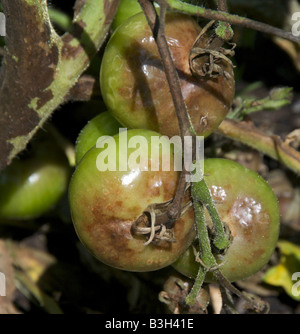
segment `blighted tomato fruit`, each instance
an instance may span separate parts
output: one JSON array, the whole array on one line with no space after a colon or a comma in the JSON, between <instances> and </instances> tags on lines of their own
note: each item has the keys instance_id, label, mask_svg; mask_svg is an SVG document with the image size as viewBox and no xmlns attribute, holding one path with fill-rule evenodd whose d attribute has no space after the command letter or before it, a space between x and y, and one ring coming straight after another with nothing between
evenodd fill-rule
<instances>
[{"instance_id":1,"label":"blighted tomato fruit","mask_svg":"<svg viewBox=\"0 0 300 334\"><path fill-rule=\"evenodd\" d=\"M119 122L126 127L148 129L156 131L164 135L170 136L179 135L178 124L172 99L156 43L143 13L139 13L124 21L116 30L107 44L102 61L100 75L100 82L103 99L108 109ZM205 78L201 79L192 75L189 63L189 57L191 49L196 41L201 29L195 20L189 16L176 13L168 13L166 17L165 34L180 80L182 93L195 130L198 135L208 136L222 121L231 107L234 95L234 77L231 62L224 62L223 74L215 78Z\"/></svg>"},{"instance_id":2,"label":"blighted tomato fruit","mask_svg":"<svg viewBox=\"0 0 300 334\"><path fill-rule=\"evenodd\" d=\"M260 270L269 260L274 250L278 239L280 218L278 202L271 188L265 180L256 173L233 161L222 159L205 159L205 180L209 188L219 214L222 221L227 224L231 234L231 243L225 254L215 254L218 263L222 264L220 269L224 276L230 281L237 281L248 277ZM197 248L198 240L175 262L174 267L181 273L191 278L195 278L198 272L199 264L195 259L195 251ZM206 221L208 226L212 229L212 222L206 211ZM206 280L210 280L212 276L208 275Z\"/></svg>"},{"instance_id":3,"label":"blighted tomato fruit","mask_svg":"<svg viewBox=\"0 0 300 334\"><path fill-rule=\"evenodd\" d=\"M129 130L97 143L96 147L89 150L81 160L72 177L69 190L69 202L74 226L81 241L94 256L107 265L129 271L150 271L160 269L173 263L188 247L195 237L193 213L190 209L185 215L177 221L172 231L174 238L173 242L162 239L146 245L147 239L144 235L134 234L131 226L150 204L161 203L171 200L175 193L180 173L173 166L173 154L170 158L170 170L166 172L162 165L162 148L158 145L150 145L153 138L161 138L158 133L147 130ZM152 153L155 148L159 148L156 157ZM153 164L156 164L157 171L153 171ZM162 137L163 142L168 139Z\"/></svg>"}]
</instances>

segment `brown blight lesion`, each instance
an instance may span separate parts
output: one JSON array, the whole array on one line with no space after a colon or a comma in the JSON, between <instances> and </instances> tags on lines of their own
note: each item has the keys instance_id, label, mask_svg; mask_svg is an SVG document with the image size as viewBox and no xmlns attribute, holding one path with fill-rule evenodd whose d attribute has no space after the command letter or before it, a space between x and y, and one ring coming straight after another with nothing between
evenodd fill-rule
<instances>
[{"instance_id":1,"label":"brown blight lesion","mask_svg":"<svg viewBox=\"0 0 300 334\"><path fill-rule=\"evenodd\" d=\"M0 103L1 107L0 120L0 125L1 129L0 136L0 168L9 162L8 158L14 146L8 141L14 137L25 136L32 130L33 126L38 124L40 120L39 116L30 104L33 99L37 97L37 109L53 97L50 91L45 90L53 80L55 73L55 67L58 63L59 55L57 44L49 42L54 39L54 37L50 22L46 20L41 20L43 10L41 6L33 6L24 1L9 1L3 0L2 6L7 18L7 25L6 52L0 76Z\"/></svg>"},{"instance_id":2,"label":"brown blight lesion","mask_svg":"<svg viewBox=\"0 0 300 334\"><path fill-rule=\"evenodd\" d=\"M71 31L60 38L53 29L48 13L47 1L33 0L1 0L2 7L7 19L6 49L0 75L0 104L1 108L0 117L0 170L9 165L13 158L24 149L38 130L45 122L56 108L67 100L66 96L79 79L106 38L110 25L118 6L119 0L104 0L99 7L98 1L93 0L79 1L76 7L76 13ZM72 45L76 46L76 52L69 52Z\"/></svg>"}]
</instances>

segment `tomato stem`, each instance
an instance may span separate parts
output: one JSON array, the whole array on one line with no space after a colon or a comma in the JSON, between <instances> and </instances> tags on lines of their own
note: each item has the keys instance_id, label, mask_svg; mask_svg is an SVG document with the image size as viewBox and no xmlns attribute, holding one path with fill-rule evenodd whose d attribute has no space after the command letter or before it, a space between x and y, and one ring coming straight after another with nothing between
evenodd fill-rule
<instances>
[{"instance_id":1,"label":"tomato stem","mask_svg":"<svg viewBox=\"0 0 300 334\"><path fill-rule=\"evenodd\" d=\"M230 14L224 11L217 10L213 10L202 7L188 3L183 2L179 0L163 0L169 7L171 9L187 14L212 20L222 21L230 23L232 25L236 25L248 28L275 36L277 36L289 40L298 44L300 44L299 37L295 36L291 33L264 23L247 18L239 16L234 14ZM161 2L160 0L155 2Z\"/></svg>"},{"instance_id":2,"label":"tomato stem","mask_svg":"<svg viewBox=\"0 0 300 334\"><path fill-rule=\"evenodd\" d=\"M226 249L229 245L229 238L225 231L223 222L221 220L217 210L213 201L208 187L204 179L200 181L192 184L192 194L194 201L194 205L199 201L205 206L208 211L213 223L215 235L213 242L216 247L221 250Z\"/></svg>"},{"instance_id":3,"label":"tomato stem","mask_svg":"<svg viewBox=\"0 0 300 334\"><path fill-rule=\"evenodd\" d=\"M194 185L192 185L192 194L194 205L195 218L197 230L197 233L199 241L200 255L204 265L210 268L216 266L217 264L215 259L212 253L210 240L206 223L205 221L204 210L203 204L197 199L197 197Z\"/></svg>"},{"instance_id":4,"label":"tomato stem","mask_svg":"<svg viewBox=\"0 0 300 334\"><path fill-rule=\"evenodd\" d=\"M166 2L164 1L160 2L160 14L159 16L152 2L147 0L138 0L145 15L156 42L161 58L162 63L164 67L166 76L168 82L174 105L179 126L181 139L184 139L184 136L192 136L195 141L196 135L183 98L179 77L173 62L172 58L165 36L164 29L166 8ZM217 211L215 207L208 188L204 180L202 180L197 187L204 189L198 191L200 197L198 200L203 202L203 203L207 208L212 218L215 230L215 236L214 245L220 249L224 249L228 246L229 242L228 238L225 233L224 228ZM185 193L186 183L186 177L187 171L184 169L181 174L176 193L172 203L168 209L168 213L166 216L169 220L174 217L174 212L176 216L175 218L179 218L181 211L182 204ZM192 145L191 152L189 152L192 156L194 161L195 153L195 145Z\"/></svg>"},{"instance_id":5,"label":"tomato stem","mask_svg":"<svg viewBox=\"0 0 300 334\"><path fill-rule=\"evenodd\" d=\"M205 270L202 266L199 266L199 268L197 276L192 288L190 292L187 296L185 300L188 305L190 305L190 306L195 304L197 297L198 294L203 284L207 272L206 268Z\"/></svg>"},{"instance_id":6,"label":"tomato stem","mask_svg":"<svg viewBox=\"0 0 300 334\"><path fill-rule=\"evenodd\" d=\"M233 120L225 119L218 128L217 132L222 135L229 138L249 146L280 162L288 168L295 172L296 174L300 174L300 152L295 149L287 142L283 141L279 136L275 135L270 135L266 134L255 126L252 122L248 122L244 121L238 122Z\"/></svg>"},{"instance_id":7,"label":"tomato stem","mask_svg":"<svg viewBox=\"0 0 300 334\"><path fill-rule=\"evenodd\" d=\"M207 226L205 220L204 209L204 205L199 199L199 192L202 191L198 188L202 188L201 181L192 183L191 188L191 193L193 201L194 207L195 219L200 252L199 253L201 258L198 273L193 286L189 294L186 298L186 302L188 305L192 305L196 302L197 295L201 288L205 278L207 272L217 267L217 263L212 253L210 239Z\"/></svg>"},{"instance_id":8,"label":"tomato stem","mask_svg":"<svg viewBox=\"0 0 300 334\"><path fill-rule=\"evenodd\" d=\"M157 45L159 51L172 97L180 131L180 135L184 143L184 136L191 136L195 139L196 134L185 104L182 93L180 82L165 36L164 30L166 5L163 1L160 5L160 14L159 16L152 2L147 0L138 0L144 13ZM185 195L186 183L186 176L188 173L184 166L177 188L176 193L172 202L167 210L165 224L171 225L180 217L183 200ZM193 155L195 152L188 152Z\"/></svg>"},{"instance_id":9,"label":"tomato stem","mask_svg":"<svg viewBox=\"0 0 300 334\"><path fill-rule=\"evenodd\" d=\"M217 280L222 287L234 294L240 298L245 300L247 303L249 308L253 309L254 310L259 313L268 313L269 311L269 304L253 294L242 292L230 283L222 274L219 270L218 271L214 271L214 275Z\"/></svg>"}]
</instances>

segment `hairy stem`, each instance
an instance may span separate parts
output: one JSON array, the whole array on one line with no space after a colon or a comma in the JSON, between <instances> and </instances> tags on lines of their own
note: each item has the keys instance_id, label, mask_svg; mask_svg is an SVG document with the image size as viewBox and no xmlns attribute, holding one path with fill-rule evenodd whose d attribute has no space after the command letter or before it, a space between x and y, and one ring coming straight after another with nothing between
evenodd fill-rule
<instances>
[{"instance_id":1,"label":"hairy stem","mask_svg":"<svg viewBox=\"0 0 300 334\"><path fill-rule=\"evenodd\" d=\"M272 136L267 135L260 130L255 127L253 123L245 122L239 122L225 119L218 128L217 132L222 135L247 145L259 151L280 162L287 167L295 172L295 173L300 174L300 153L294 149L287 143L282 141L280 137L274 135Z\"/></svg>"},{"instance_id":2,"label":"hairy stem","mask_svg":"<svg viewBox=\"0 0 300 334\"><path fill-rule=\"evenodd\" d=\"M214 244L218 249L222 250L228 247L229 243L229 239L226 233L222 222L213 201L209 190L206 184L204 178L200 181L192 184L192 196L195 201L199 201L205 206L209 213L213 223L214 231L215 236L213 240Z\"/></svg>"},{"instance_id":3,"label":"hairy stem","mask_svg":"<svg viewBox=\"0 0 300 334\"><path fill-rule=\"evenodd\" d=\"M300 44L300 40L299 37L295 36L291 33L264 23L260 22L247 18L236 15L230 14L225 12L208 9L180 1L181 0L164 0L168 5L170 9L176 10L187 14L196 16L204 18L211 20L222 21L227 22L233 25L237 25L259 31L263 33L269 34L275 36L281 37L283 38Z\"/></svg>"},{"instance_id":4,"label":"hairy stem","mask_svg":"<svg viewBox=\"0 0 300 334\"><path fill-rule=\"evenodd\" d=\"M197 276L191 290L187 296L185 300L188 305L194 305L196 301L198 293L200 290L203 284L207 272L200 264L198 271Z\"/></svg>"},{"instance_id":5,"label":"hairy stem","mask_svg":"<svg viewBox=\"0 0 300 334\"><path fill-rule=\"evenodd\" d=\"M217 264L215 259L212 253L211 246L210 238L208 233L208 229L205 221L204 208L203 203L200 202L198 196L198 187L196 182L192 186L192 195L194 208L195 218L197 230L197 235L199 240L199 244L200 256L203 263L206 267L211 268L215 267Z\"/></svg>"},{"instance_id":6,"label":"hairy stem","mask_svg":"<svg viewBox=\"0 0 300 334\"><path fill-rule=\"evenodd\" d=\"M210 241L207 228L205 221L203 204L197 200L197 198L195 194L195 190L192 184L192 193L194 209L195 219L199 244L200 254L202 260L206 267L205 267L200 264L199 267L196 279L190 292L186 298L186 302L188 305L192 305L196 302L197 295L200 290L202 286L207 272L209 267L215 266L215 260L212 254L210 245Z\"/></svg>"}]
</instances>

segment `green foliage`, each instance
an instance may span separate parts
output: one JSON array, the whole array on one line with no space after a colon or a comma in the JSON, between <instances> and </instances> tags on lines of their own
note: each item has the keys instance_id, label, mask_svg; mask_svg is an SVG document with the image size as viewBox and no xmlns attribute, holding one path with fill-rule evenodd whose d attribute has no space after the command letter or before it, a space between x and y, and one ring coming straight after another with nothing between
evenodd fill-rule
<instances>
[{"instance_id":1,"label":"green foliage","mask_svg":"<svg viewBox=\"0 0 300 334\"><path fill-rule=\"evenodd\" d=\"M284 240L278 241L278 245L280 252L280 263L267 271L263 278L264 282L277 287L282 287L288 296L295 300L300 301L300 289L296 287L297 283L296 283L300 278L298 277L293 278L294 273L300 273L300 247L294 243Z\"/></svg>"}]
</instances>

